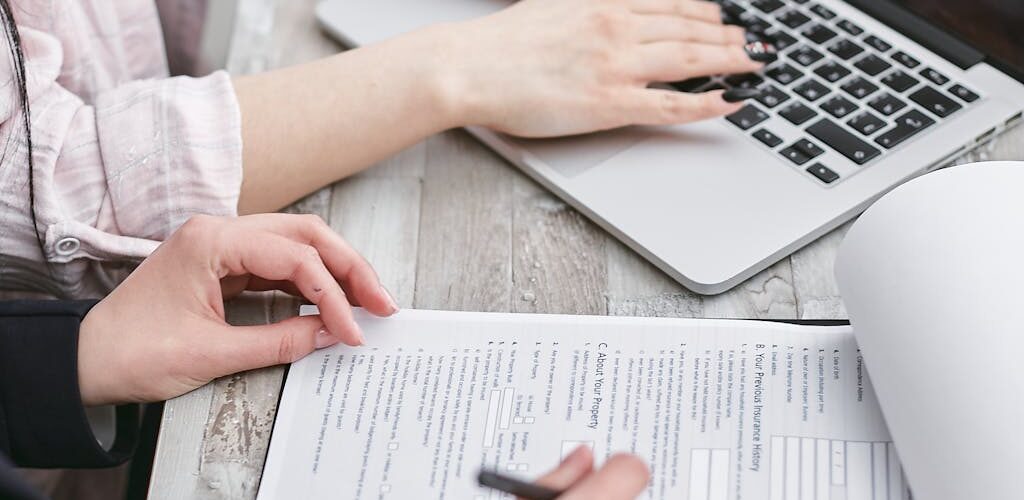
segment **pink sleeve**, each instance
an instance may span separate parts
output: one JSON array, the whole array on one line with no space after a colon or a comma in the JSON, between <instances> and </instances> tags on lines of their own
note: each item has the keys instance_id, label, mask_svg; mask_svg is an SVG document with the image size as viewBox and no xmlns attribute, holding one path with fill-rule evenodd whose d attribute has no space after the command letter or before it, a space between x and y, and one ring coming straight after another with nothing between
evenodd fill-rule
<instances>
[{"instance_id":1,"label":"pink sleeve","mask_svg":"<svg viewBox=\"0 0 1024 500\"><path fill-rule=\"evenodd\" d=\"M25 28L21 30L28 61L35 168L35 215L47 260L58 269L61 281L70 285L96 271L89 262L143 258L193 214L235 215L242 177L240 115L230 78L222 71L201 79L182 77L131 82L97 94L92 107L56 83L62 56L60 43L48 34ZM28 202L28 168L23 162L5 161L0 176L5 231L0 259L16 263L5 271L18 270L18 263L40 260ZM8 102L0 107L0 144L21 136L21 124ZM10 68L2 68L0 76L10 76ZM80 283L75 287L96 288Z\"/></svg>"}]
</instances>

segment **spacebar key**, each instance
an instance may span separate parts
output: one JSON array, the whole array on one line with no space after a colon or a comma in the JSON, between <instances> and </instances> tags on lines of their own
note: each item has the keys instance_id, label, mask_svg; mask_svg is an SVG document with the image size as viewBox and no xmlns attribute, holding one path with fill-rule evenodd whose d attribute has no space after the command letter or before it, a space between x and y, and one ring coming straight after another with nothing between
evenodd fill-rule
<instances>
[{"instance_id":1,"label":"spacebar key","mask_svg":"<svg viewBox=\"0 0 1024 500\"><path fill-rule=\"evenodd\" d=\"M880 154L879 150L858 138L829 119L822 119L806 129L807 132L859 165L866 163Z\"/></svg>"}]
</instances>

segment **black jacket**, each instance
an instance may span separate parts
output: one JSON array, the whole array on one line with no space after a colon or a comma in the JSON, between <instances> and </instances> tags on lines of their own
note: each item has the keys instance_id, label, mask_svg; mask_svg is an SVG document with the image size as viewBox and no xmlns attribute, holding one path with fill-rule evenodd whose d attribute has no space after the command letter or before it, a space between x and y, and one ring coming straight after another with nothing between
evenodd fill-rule
<instances>
[{"instance_id":1,"label":"black jacket","mask_svg":"<svg viewBox=\"0 0 1024 500\"><path fill-rule=\"evenodd\" d=\"M39 499L42 495L31 490L17 475L11 466L77 468L113 466L123 462L129 457L138 438L138 408L135 404L117 407L117 433L113 446L109 451L102 448L94 437L80 398L77 365L79 324L95 301L0 301L0 499Z\"/></svg>"}]
</instances>

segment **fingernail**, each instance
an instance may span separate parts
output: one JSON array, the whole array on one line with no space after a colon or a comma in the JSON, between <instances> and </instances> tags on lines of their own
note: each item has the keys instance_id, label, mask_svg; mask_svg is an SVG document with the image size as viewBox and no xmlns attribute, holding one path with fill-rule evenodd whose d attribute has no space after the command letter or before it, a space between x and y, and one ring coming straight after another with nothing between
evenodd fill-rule
<instances>
[{"instance_id":1,"label":"fingernail","mask_svg":"<svg viewBox=\"0 0 1024 500\"><path fill-rule=\"evenodd\" d=\"M725 91L722 95L722 99L727 102L732 103L740 102L748 99L755 98L761 95L761 90L756 88L740 88L736 87Z\"/></svg>"},{"instance_id":2,"label":"fingernail","mask_svg":"<svg viewBox=\"0 0 1024 500\"><path fill-rule=\"evenodd\" d=\"M399 307L393 297L381 283L380 288L381 292L384 294L388 301L388 304L390 308L390 314L393 314L399 311Z\"/></svg>"},{"instance_id":3,"label":"fingernail","mask_svg":"<svg viewBox=\"0 0 1024 500\"><path fill-rule=\"evenodd\" d=\"M745 45L744 49L747 55L751 60L759 62L768 63L773 62L778 59L778 54L773 46L760 41L756 41Z\"/></svg>"},{"instance_id":4,"label":"fingernail","mask_svg":"<svg viewBox=\"0 0 1024 500\"><path fill-rule=\"evenodd\" d=\"M331 345L337 342L335 340L326 327L321 327L316 334L315 342L315 346L318 350Z\"/></svg>"}]
</instances>

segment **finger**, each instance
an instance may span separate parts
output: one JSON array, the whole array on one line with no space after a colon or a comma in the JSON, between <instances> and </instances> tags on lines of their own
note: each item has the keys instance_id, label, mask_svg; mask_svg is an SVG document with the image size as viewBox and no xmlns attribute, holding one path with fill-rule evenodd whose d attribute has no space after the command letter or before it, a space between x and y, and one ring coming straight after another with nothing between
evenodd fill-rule
<instances>
[{"instance_id":1,"label":"finger","mask_svg":"<svg viewBox=\"0 0 1024 500\"><path fill-rule=\"evenodd\" d=\"M230 275L249 274L270 281L291 281L304 298L319 306L320 316L330 332L349 345L360 345L364 342L362 332L354 320L351 309L344 291L326 267L317 249L309 245L302 244L277 234L260 231L246 231L244 243L234 246L231 251L224 252L220 259L221 265L226 266Z\"/></svg>"},{"instance_id":2,"label":"finger","mask_svg":"<svg viewBox=\"0 0 1024 500\"><path fill-rule=\"evenodd\" d=\"M278 281L266 280L261 278L253 277L248 280L245 290L250 291L280 291L295 297L303 297L301 292L291 281ZM359 303L351 296L346 295L348 301L351 306L360 307Z\"/></svg>"},{"instance_id":3,"label":"finger","mask_svg":"<svg viewBox=\"0 0 1024 500\"><path fill-rule=\"evenodd\" d=\"M633 12L644 14L659 14L674 15L678 17L684 17L711 23L722 23L722 16L721 7L713 2L701 0L633 0L631 8Z\"/></svg>"},{"instance_id":4,"label":"finger","mask_svg":"<svg viewBox=\"0 0 1024 500\"><path fill-rule=\"evenodd\" d=\"M302 293L292 282L284 280L267 280L262 278L254 277L249 279L244 290L253 291L280 291L296 297L301 297Z\"/></svg>"},{"instance_id":5,"label":"finger","mask_svg":"<svg viewBox=\"0 0 1024 500\"><path fill-rule=\"evenodd\" d=\"M647 15L641 16L636 32L637 42L648 43L662 41L679 41L723 45L743 45L746 41L744 29L738 26L706 22L677 16L665 15Z\"/></svg>"},{"instance_id":6,"label":"finger","mask_svg":"<svg viewBox=\"0 0 1024 500\"><path fill-rule=\"evenodd\" d=\"M321 218L311 215L271 214L244 217L249 223L266 230L315 247L329 270L342 284L345 290L352 295L354 301L375 315L386 316L397 312L398 308L390 294L385 290L372 266L339 235L330 228Z\"/></svg>"},{"instance_id":7,"label":"finger","mask_svg":"<svg viewBox=\"0 0 1024 500\"><path fill-rule=\"evenodd\" d=\"M592 472L593 464L593 456L592 452L588 446L579 446L562 461L556 468L537 480L536 482L541 485L558 491L567 490L578 482Z\"/></svg>"},{"instance_id":8,"label":"finger","mask_svg":"<svg viewBox=\"0 0 1024 500\"><path fill-rule=\"evenodd\" d=\"M667 125L691 122L731 114L742 108L743 103L729 103L722 99L722 91L718 90L697 94L693 94L652 88L635 90L632 96L624 98L624 101L631 101L631 107L623 111L630 124L647 125Z\"/></svg>"},{"instance_id":9,"label":"finger","mask_svg":"<svg viewBox=\"0 0 1024 500\"><path fill-rule=\"evenodd\" d=\"M631 59L635 65L635 73L642 82L667 82L684 80L692 77L719 74L736 74L760 71L765 64L750 59L743 46L725 46L708 44L677 42L658 42L641 45L637 48L637 56Z\"/></svg>"},{"instance_id":10,"label":"finger","mask_svg":"<svg viewBox=\"0 0 1024 500\"><path fill-rule=\"evenodd\" d=\"M581 499L596 500L618 500L637 497L645 488L649 479L649 473L645 464L636 456L625 454L619 454L612 457L595 473L590 475L584 479L574 488L559 498L567 500Z\"/></svg>"},{"instance_id":11,"label":"finger","mask_svg":"<svg viewBox=\"0 0 1024 500\"><path fill-rule=\"evenodd\" d=\"M326 347L337 342L337 338L329 333L320 318L314 316L292 317L279 323L241 327L227 326L217 337L218 341L213 348L219 359L218 367L225 372L213 375L218 376L269 366L294 362L319 348Z\"/></svg>"}]
</instances>

